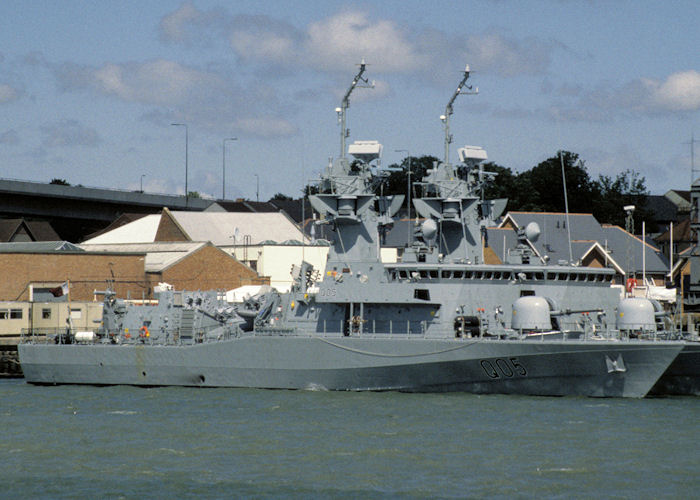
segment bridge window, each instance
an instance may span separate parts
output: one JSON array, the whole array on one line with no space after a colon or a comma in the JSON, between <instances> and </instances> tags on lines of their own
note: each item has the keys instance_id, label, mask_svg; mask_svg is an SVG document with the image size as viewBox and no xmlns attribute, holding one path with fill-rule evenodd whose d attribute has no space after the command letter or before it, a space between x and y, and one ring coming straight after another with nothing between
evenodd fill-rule
<instances>
[{"instance_id":1,"label":"bridge window","mask_svg":"<svg viewBox=\"0 0 700 500\"><path fill-rule=\"evenodd\" d=\"M430 297L429 290L425 289L415 289L414 292L414 299L429 301Z\"/></svg>"}]
</instances>

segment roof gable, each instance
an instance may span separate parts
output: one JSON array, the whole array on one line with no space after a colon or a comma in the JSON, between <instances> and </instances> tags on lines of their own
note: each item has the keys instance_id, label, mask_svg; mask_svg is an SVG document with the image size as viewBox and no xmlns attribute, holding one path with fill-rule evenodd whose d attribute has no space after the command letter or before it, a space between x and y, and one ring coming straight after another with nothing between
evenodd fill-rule
<instances>
[{"instance_id":1,"label":"roof gable","mask_svg":"<svg viewBox=\"0 0 700 500\"><path fill-rule=\"evenodd\" d=\"M152 243L155 239L161 218L160 214L151 214L143 217L87 240L83 241L84 244L105 244L128 243Z\"/></svg>"},{"instance_id":2,"label":"roof gable","mask_svg":"<svg viewBox=\"0 0 700 500\"><path fill-rule=\"evenodd\" d=\"M668 200L682 210L690 211L691 200L690 191L684 190L668 190L664 195Z\"/></svg>"},{"instance_id":3,"label":"roof gable","mask_svg":"<svg viewBox=\"0 0 700 500\"><path fill-rule=\"evenodd\" d=\"M188 235L187 231L183 228L170 210L166 208L164 208L161 214L158 228L154 240L157 241L192 241L193 239Z\"/></svg>"},{"instance_id":4,"label":"roof gable","mask_svg":"<svg viewBox=\"0 0 700 500\"><path fill-rule=\"evenodd\" d=\"M0 241L5 242L9 242L13 241L14 237L20 230L24 229L25 234L27 230L22 219L2 219L0 222ZM29 240L30 242L33 238Z\"/></svg>"},{"instance_id":5,"label":"roof gable","mask_svg":"<svg viewBox=\"0 0 700 500\"><path fill-rule=\"evenodd\" d=\"M602 227L603 233L603 243L609 250L614 259L625 269L634 269L640 272L644 266L647 272L654 273L666 272L668 269L668 263L666 257L655 247L648 242L630 234L618 226L610 225L606 225Z\"/></svg>"},{"instance_id":6,"label":"roof gable","mask_svg":"<svg viewBox=\"0 0 700 500\"><path fill-rule=\"evenodd\" d=\"M21 219L0 219L0 241L5 242L54 241L60 240L60 238L48 221L34 221Z\"/></svg>"},{"instance_id":7,"label":"roof gable","mask_svg":"<svg viewBox=\"0 0 700 500\"><path fill-rule=\"evenodd\" d=\"M84 241L91 240L101 235L123 226L142 218L148 214L132 213L126 213L122 214L105 228L88 235L87 236Z\"/></svg>"},{"instance_id":8,"label":"roof gable","mask_svg":"<svg viewBox=\"0 0 700 500\"><path fill-rule=\"evenodd\" d=\"M540 235L533 245L540 255L547 255L555 262L562 260L570 261L569 241L600 241L602 234L601 224L590 214L572 214L545 212L509 212L498 227L513 229L524 227L533 222L540 227ZM577 252L571 252L574 261L579 260L583 252L588 250L590 245L576 246Z\"/></svg>"}]
</instances>

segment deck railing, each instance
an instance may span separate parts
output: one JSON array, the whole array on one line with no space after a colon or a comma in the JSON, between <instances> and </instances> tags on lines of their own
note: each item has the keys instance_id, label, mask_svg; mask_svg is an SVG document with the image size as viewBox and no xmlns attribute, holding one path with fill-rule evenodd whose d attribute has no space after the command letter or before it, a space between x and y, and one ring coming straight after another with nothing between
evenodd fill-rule
<instances>
[{"instance_id":1,"label":"deck railing","mask_svg":"<svg viewBox=\"0 0 700 500\"><path fill-rule=\"evenodd\" d=\"M291 326L280 327L270 326L260 326L247 333L236 327L209 330L197 329L189 336L184 338L176 331L161 335L142 336L125 333L102 335L95 334L94 340L86 341L76 340L74 332L69 333L66 328L44 328L22 329L19 343L49 344L122 344L169 345L174 346L200 344L223 341L244 336L310 336L306 328ZM399 338L451 338L451 333L432 326L435 322L427 321L366 320L360 321L356 318L351 320L320 320L313 335L322 337ZM549 331L503 330L496 332L481 331L470 334L454 335L454 338L479 339L496 341L506 339L525 339L533 341L589 341L612 340L624 341L639 340L673 340L667 332L659 333L651 329L651 325L641 325L639 329L622 331L610 329L603 331L573 329L560 331Z\"/></svg>"}]
</instances>

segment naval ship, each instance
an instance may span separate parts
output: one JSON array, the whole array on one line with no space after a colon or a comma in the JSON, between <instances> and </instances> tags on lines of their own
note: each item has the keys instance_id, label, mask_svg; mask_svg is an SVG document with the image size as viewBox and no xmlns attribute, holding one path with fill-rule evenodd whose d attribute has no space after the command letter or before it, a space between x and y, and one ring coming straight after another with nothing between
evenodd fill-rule
<instances>
[{"instance_id":1,"label":"naval ship","mask_svg":"<svg viewBox=\"0 0 700 500\"><path fill-rule=\"evenodd\" d=\"M651 300L632 298L621 301L612 286L614 271L549 262L533 253L531 242L540 233L536 225L521 229L517 242L500 265L484 263L484 229L505 209L505 200L483 200L481 195L484 185L495 177L482 168L487 156L483 149L469 146L459 149L460 164L451 165L448 155L414 186L419 195L412 201L417 214L413 240L397 263L382 263L380 237L403 202L403 198L376 195L387 174L377 167L383 146L373 141L358 141L345 150L345 115L352 90L364 79L364 62L341 103L341 155L325 168L310 201L332 236L325 270L317 270L305 261L293 268L294 284L287 294L269 288L237 305L227 303L222 292L163 290L156 304L135 305L105 290L103 324L97 332L70 332L48 339L26 338L18 350L26 381L35 384L69 384L224 387L326 390L495 393L551 396L644 397L682 350L683 342L653 340L663 314ZM447 152L449 148L448 122L452 103L469 77L468 67L445 115Z\"/></svg>"},{"instance_id":2,"label":"naval ship","mask_svg":"<svg viewBox=\"0 0 700 500\"><path fill-rule=\"evenodd\" d=\"M669 337L685 341L684 348L655 385L650 392L651 395L691 395L700 396L700 340L695 326L690 326L684 331L679 330L669 333ZM684 314L696 316L700 310L700 179L695 179L691 184L690 196L691 200L690 228L695 238L695 243L688 253L688 257L690 268L690 275L684 291L679 297ZM674 254L672 245L669 253Z\"/></svg>"}]
</instances>

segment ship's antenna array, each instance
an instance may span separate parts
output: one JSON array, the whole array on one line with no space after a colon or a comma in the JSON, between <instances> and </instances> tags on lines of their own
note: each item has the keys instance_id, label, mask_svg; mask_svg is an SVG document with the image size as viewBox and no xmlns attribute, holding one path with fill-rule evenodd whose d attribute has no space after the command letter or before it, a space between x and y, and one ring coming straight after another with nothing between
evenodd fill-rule
<instances>
[{"instance_id":1,"label":"ship's antenna array","mask_svg":"<svg viewBox=\"0 0 700 500\"><path fill-rule=\"evenodd\" d=\"M338 120L341 127L341 141L340 158L345 158L346 143L346 139L349 135L346 124L346 114L349 107L349 98L354 89L362 82L365 85L359 85L360 88L375 88L374 80L370 85L368 79L362 77L366 69L366 64L364 58L359 65L360 69L358 73L354 78L351 85L346 92L341 103L341 107L335 109L338 116Z\"/></svg>"},{"instance_id":2,"label":"ship's antenna array","mask_svg":"<svg viewBox=\"0 0 700 500\"><path fill-rule=\"evenodd\" d=\"M459 94L464 94L468 95L473 94L478 94L478 86L473 91L471 84L465 87L469 90L463 93L462 91L470 74L470 66L467 64L464 71L463 78L452 96L446 107L444 115L440 116L441 121L444 123L445 135L445 158L444 163L449 165L449 146L453 139L449 129L449 120L454 111L453 108L453 104Z\"/></svg>"}]
</instances>

